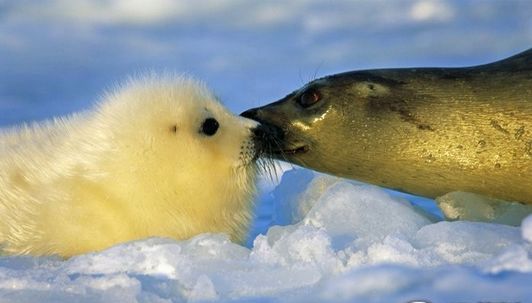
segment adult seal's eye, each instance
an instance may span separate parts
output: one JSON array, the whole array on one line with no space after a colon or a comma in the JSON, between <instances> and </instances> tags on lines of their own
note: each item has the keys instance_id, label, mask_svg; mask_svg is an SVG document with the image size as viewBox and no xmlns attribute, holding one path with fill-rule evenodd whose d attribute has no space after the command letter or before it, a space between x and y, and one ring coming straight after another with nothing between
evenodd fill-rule
<instances>
[{"instance_id":1,"label":"adult seal's eye","mask_svg":"<svg viewBox=\"0 0 532 303\"><path fill-rule=\"evenodd\" d=\"M206 135L208 136L212 136L216 133L219 128L219 124L217 120L213 118L206 118L202 124L200 131L201 132Z\"/></svg>"},{"instance_id":2,"label":"adult seal's eye","mask_svg":"<svg viewBox=\"0 0 532 303\"><path fill-rule=\"evenodd\" d=\"M301 106L305 108L310 106L316 103L321 100L321 95L317 90L311 89L306 91L299 97L298 102Z\"/></svg>"}]
</instances>

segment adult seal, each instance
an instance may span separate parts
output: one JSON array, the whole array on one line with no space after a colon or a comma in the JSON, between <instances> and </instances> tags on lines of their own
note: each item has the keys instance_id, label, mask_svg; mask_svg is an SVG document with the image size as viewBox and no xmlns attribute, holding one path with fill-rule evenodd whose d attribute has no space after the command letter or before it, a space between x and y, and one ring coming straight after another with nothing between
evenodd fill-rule
<instances>
[{"instance_id":1,"label":"adult seal","mask_svg":"<svg viewBox=\"0 0 532 303\"><path fill-rule=\"evenodd\" d=\"M532 48L524 52L500 61L478 66L455 68L409 68L362 70L332 75L312 81L275 103L245 111L242 115L270 126L272 135L266 140L270 142L270 156L320 171L340 176L359 180L427 197L438 197L453 192L467 192L497 200L516 201L532 205Z\"/></svg>"}]
</instances>

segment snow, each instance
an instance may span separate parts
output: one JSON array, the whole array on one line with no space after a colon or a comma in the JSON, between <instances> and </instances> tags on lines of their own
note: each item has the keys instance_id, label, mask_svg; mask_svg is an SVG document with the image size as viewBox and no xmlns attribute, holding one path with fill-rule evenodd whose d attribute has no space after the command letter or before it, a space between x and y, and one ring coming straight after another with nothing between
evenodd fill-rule
<instances>
[{"instance_id":1,"label":"snow","mask_svg":"<svg viewBox=\"0 0 532 303\"><path fill-rule=\"evenodd\" d=\"M522 237L529 242L532 242L532 216L528 216L530 217L525 218L522 223Z\"/></svg>"},{"instance_id":2,"label":"snow","mask_svg":"<svg viewBox=\"0 0 532 303\"><path fill-rule=\"evenodd\" d=\"M206 302L210 301L265 302L408 302L414 300L429 300L433 302L529 302L532 298L532 216L525 219L520 227L488 223L457 221L452 222L436 221L434 216L427 216L405 199L380 188L300 169L284 172L279 186L264 194L271 202L269 224L283 222L284 226L275 225L255 238L252 246L246 247L230 242L225 234L203 234L184 241L155 238L120 244L106 250L63 260L56 258L0 257L0 302Z\"/></svg>"},{"instance_id":3,"label":"snow","mask_svg":"<svg viewBox=\"0 0 532 303\"><path fill-rule=\"evenodd\" d=\"M193 1L156 0L149 2L116 0L96 1L47 0L43 1L0 1L0 125L10 125L64 114L89 107L105 89L135 73L152 70L186 72L207 82L234 113L277 100L313 78L354 69L414 66L459 66L479 64L502 58L530 48L532 1L419 0L415 1L335 1L334 5L320 1L203 1L201 5L193 5ZM105 251L65 260L54 258L0 257L0 302L186 302L210 301L357 302L401 302L429 299L433 302L532 302L532 216L524 219L519 227L459 221L439 222L442 216L434 201L380 189L299 169L284 173L280 184L263 180L254 223L246 247L230 243L225 235L200 235L190 240L178 242L166 239L150 239L118 245ZM282 171L289 170L289 165L283 164Z\"/></svg>"}]
</instances>

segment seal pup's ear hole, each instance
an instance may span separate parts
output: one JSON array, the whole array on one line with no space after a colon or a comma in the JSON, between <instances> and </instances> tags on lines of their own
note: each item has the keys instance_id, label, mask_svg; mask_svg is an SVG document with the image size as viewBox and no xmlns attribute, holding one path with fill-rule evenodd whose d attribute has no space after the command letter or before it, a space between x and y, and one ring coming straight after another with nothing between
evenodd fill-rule
<instances>
[{"instance_id":1,"label":"seal pup's ear hole","mask_svg":"<svg viewBox=\"0 0 532 303\"><path fill-rule=\"evenodd\" d=\"M301 94L297 100L298 104L305 108L309 107L314 104L318 103L322 98L322 96L318 90L314 89L307 89Z\"/></svg>"},{"instance_id":2,"label":"seal pup's ear hole","mask_svg":"<svg viewBox=\"0 0 532 303\"><path fill-rule=\"evenodd\" d=\"M174 126L173 124L170 128L170 131L173 133L177 133L177 130L178 128L176 123Z\"/></svg>"}]
</instances>

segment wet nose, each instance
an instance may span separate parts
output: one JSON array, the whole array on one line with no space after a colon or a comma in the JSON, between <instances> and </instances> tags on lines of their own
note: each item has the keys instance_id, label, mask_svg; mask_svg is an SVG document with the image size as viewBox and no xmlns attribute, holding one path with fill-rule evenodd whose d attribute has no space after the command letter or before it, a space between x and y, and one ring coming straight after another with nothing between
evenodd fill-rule
<instances>
[{"instance_id":1,"label":"wet nose","mask_svg":"<svg viewBox=\"0 0 532 303\"><path fill-rule=\"evenodd\" d=\"M270 142L273 140L281 140L284 136L283 132L279 127L265 123L260 123L256 128L252 129L253 134L255 139L261 141L266 142Z\"/></svg>"},{"instance_id":2,"label":"wet nose","mask_svg":"<svg viewBox=\"0 0 532 303\"><path fill-rule=\"evenodd\" d=\"M240 116L254 120L257 120L258 117L257 116L258 110L254 108L245 111L240 114Z\"/></svg>"},{"instance_id":3,"label":"wet nose","mask_svg":"<svg viewBox=\"0 0 532 303\"><path fill-rule=\"evenodd\" d=\"M279 125L277 125L266 116L265 115L265 110L262 106L262 108L255 108L247 110L240 114L240 116L250 119L254 120L260 123L258 127L253 130L255 137L259 139L269 141L273 139L280 140L284 137L283 131Z\"/></svg>"},{"instance_id":4,"label":"wet nose","mask_svg":"<svg viewBox=\"0 0 532 303\"><path fill-rule=\"evenodd\" d=\"M254 137L262 140L266 138L267 134L267 132L266 127L261 124L260 124L252 130Z\"/></svg>"}]
</instances>

